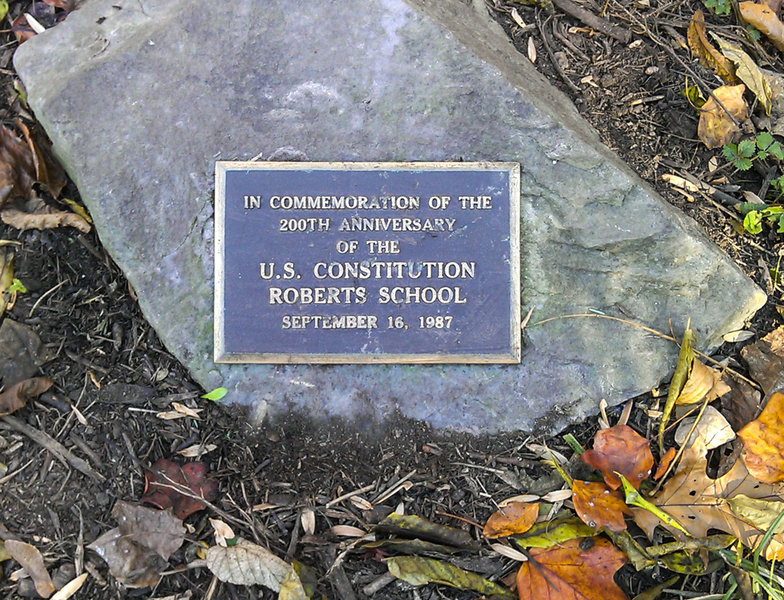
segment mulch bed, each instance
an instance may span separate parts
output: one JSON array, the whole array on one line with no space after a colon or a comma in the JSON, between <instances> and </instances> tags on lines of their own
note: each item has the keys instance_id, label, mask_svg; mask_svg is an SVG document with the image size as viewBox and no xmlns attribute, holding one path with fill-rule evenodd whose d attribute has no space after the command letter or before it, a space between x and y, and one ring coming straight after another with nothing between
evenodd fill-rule
<instances>
[{"instance_id":1,"label":"mulch bed","mask_svg":"<svg viewBox=\"0 0 784 600\"><path fill-rule=\"evenodd\" d=\"M0 238L20 242L16 250L16 275L28 288L7 316L31 327L43 341L51 358L40 371L55 381L54 387L15 415L16 419L56 440L89 465L89 475L0 420L0 517L0 538L12 535L34 544L43 553L50 571L62 568L66 581L77 563L91 574L77 598L275 598L267 589L218 583L205 568L168 574L156 589L124 589L109 575L103 561L84 547L115 524L110 513L115 500L137 501L144 489L143 467L200 442L217 446L202 458L220 486L215 505L231 518L236 533L268 547L279 556L308 563L321 574L320 589L328 598L364 598L376 588L374 598L399 599L475 598L477 594L432 586L417 588L385 577L384 552L352 551L352 540L330 533L335 524L365 529L402 503L408 513L475 532L502 499L521 493L544 493L561 487L561 479L539 464L524 445L533 438L512 434L491 437L441 436L421 424L394 417L384 432L352 430L314 415L274 424L255 424L243 407L229 407L199 399L202 391L159 341L139 309L134 293L95 236L70 229L22 232L0 224ZM593 29L559 9L541 8L504 0L487 0L526 61L532 37L537 68L567 94L613 150L671 202L689 214L736 263L764 289L770 284L765 267L775 266L782 243L774 233L742 238L726 208L699 197L691 202L661 181L661 173L674 172L705 178L712 153L696 140L696 114L681 94L686 76L716 83L713 75L692 61L680 45L698 2L607 2L604 20L633 33L625 42ZM14 74L10 60L16 43L12 33L5 31L0 55L1 117L7 126L24 113L13 90ZM192 530L169 564L181 565L193 558L199 541L212 541L207 510L188 518ZM457 560L493 579L512 572L515 563L486 552L474 552ZM639 573L625 567L617 578L630 596L668 578L667 570ZM8 580L16 567L5 561L0 598L35 597L31 584ZM761 337L781 323L775 295L751 325ZM681 581L678 588L701 593L722 593L725 584L718 575ZM198 419L161 420L156 414L170 409L173 401L202 410ZM652 426L642 409L656 400L639 399L630 424L643 433ZM586 445L597 428L593 420L574 428L573 434ZM308 508L316 513L316 531L310 536L299 525ZM548 445L569 453L559 434L549 431ZM358 490L371 506L347 498L331 505L332 500ZM721 354L737 358L741 344L724 344ZM588 0L582 8L599 15L605 7ZM14 16L29 8L29 2L11 3ZM79 199L71 183L64 196Z\"/></svg>"}]
</instances>

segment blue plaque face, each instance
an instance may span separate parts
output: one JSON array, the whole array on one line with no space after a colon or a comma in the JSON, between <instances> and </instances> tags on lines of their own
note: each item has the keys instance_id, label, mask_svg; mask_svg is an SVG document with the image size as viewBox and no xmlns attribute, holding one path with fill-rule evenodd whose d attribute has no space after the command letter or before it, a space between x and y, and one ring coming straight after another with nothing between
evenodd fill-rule
<instances>
[{"instance_id":1,"label":"blue plaque face","mask_svg":"<svg viewBox=\"0 0 784 600\"><path fill-rule=\"evenodd\" d=\"M220 162L216 164L215 361L225 363L520 363L519 165L512 163L329 163Z\"/></svg>"}]
</instances>

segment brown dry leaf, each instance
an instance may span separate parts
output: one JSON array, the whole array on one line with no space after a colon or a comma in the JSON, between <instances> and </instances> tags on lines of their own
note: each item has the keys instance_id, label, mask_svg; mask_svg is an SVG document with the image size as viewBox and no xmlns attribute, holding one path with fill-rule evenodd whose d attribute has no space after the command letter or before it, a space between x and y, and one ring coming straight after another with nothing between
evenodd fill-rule
<instances>
[{"instance_id":1,"label":"brown dry leaf","mask_svg":"<svg viewBox=\"0 0 784 600\"><path fill-rule=\"evenodd\" d=\"M37 198L24 203L24 210L9 205L0 210L0 219L8 225L21 230L38 229L50 229L60 227L72 227L84 233L88 233L92 227L82 217L74 213L59 210L46 204L43 200Z\"/></svg>"},{"instance_id":2,"label":"brown dry leaf","mask_svg":"<svg viewBox=\"0 0 784 600\"><path fill-rule=\"evenodd\" d=\"M721 380L722 373L715 368L709 367L695 358L693 361L690 375L679 395L676 400L676 405L693 404L701 401L708 395L708 403L730 391L730 387L725 382Z\"/></svg>"},{"instance_id":3,"label":"brown dry leaf","mask_svg":"<svg viewBox=\"0 0 784 600\"><path fill-rule=\"evenodd\" d=\"M212 546L206 552L205 561L207 567L219 580L237 585L261 585L277 592L288 573L292 570L292 566L276 556L263 547L243 539L239 538L236 545L230 547Z\"/></svg>"},{"instance_id":4,"label":"brown dry leaf","mask_svg":"<svg viewBox=\"0 0 784 600\"><path fill-rule=\"evenodd\" d=\"M0 247L0 316L2 316L6 309L11 298L11 294L8 290L13 283L14 269L13 265L14 253L8 248L4 247Z\"/></svg>"},{"instance_id":5,"label":"brown dry leaf","mask_svg":"<svg viewBox=\"0 0 784 600\"><path fill-rule=\"evenodd\" d=\"M720 86L700 109L700 117L698 127L698 138L710 149L718 148L736 139L740 134L740 128L735 122L741 123L748 119L748 107L743 97L746 87L742 84L732 86ZM720 101L724 108L717 103L713 96ZM734 117L735 121L728 115L727 111Z\"/></svg>"},{"instance_id":6,"label":"brown dry leaf","mask_svg":"<svg viewBox=\"0 0 784 600\"><path fill-rule=\"evenodd\" d=\"M40 377L20 381L0 394L0 416L7 415L12 413L26 405L29 399L38 396L49 389L54 383L52 379Z\"/></svg>"},{"instance_id":7,"label":"brown dry leaf","mask_svg":"<svg viewBox=\"0 0 784 600\"><path fill-rule=\"evenodd\" d=\"M726 500L741 494L752 498L773 501L781 500L784 486L761 483L750 475L743 461L739 459L726 474L715 480L707 476L707 450L704 438L699 438L686 449L674 475L650 501L670 515L687 530L690 535L698 538L705 537L711 528L733 534L748 548L755 548L764 535L764 531L750 525L735 515ZM646 510L636 508L632 510L634 519L650 539L656 526L662 524L658 518ZM766 551L766 558L781 560L784 556L784 535L775 535ZM668 528L677 539L684 539L682 532Z\"/></svg>"},{"instance_id":8,"label":"brown dry leaf","mask_svg":"<svg viewBox=\"0 0 784 600\"><path fill-rule=\"evenodd\" d=\"M108 564L110 572L115 579L126 587L133 588L151 587L157 585L161 578L161 572L167 567L167 562L151 550L122 535L118 527L106 532L87 547L94 551Z\"/></svg>"},{"instance_id":9,"label":"brown dry leaf","mask_svg":"<svg viewBox=\"0 0 784 600\"><path fill-rule=\"evenodd\" d=\"M784 394L776 393L771 396L759 417L742 428L738 433L743 443L742 458L750 474L765 483L776 483L784 480L784 414Z\"/></svg>"},{"instance_id":10,"label":"brown dry leaf","mask_svg":"<svg viewBox=\"0 0 784 600\"><path fill-rule=\"evenodd\" d=\"M483 533L487 538L492 539L523 533L529 530L536 521L539 513L539 503L529 503L511 502L490 516L484 527Z\"/></svg>"},{"instance_id":11,"label":"brown dry leaf","mask_svg":"<svg viewBox=\"0 0 784 600\"><path fill-rule=\"evenodd\" d=\"M628 600L626 596L613 580L614 573L627 562L625 555L606 539L596 537L570 540L547 549L533 548L530 552L530 560L522 564L516 579L519 600Z\"/></svg>"},{"instance_id":12,"label":"brown dry leaf","mask_svg":"<svg viewBox=\"0 0 784 600\"><path fill-rule=\"evenodd\" d=\"M753 344L744 347L741 351L741 355L748 366L751 378L759 384L766 395L779 391L784 391L784 379L782 375L784 371L784 326L780 326Z\"/></svg>"},{"instance_id":13,"label":"brown dry leaf","mask_svg":"<svg viewBox=\"0 0 784 600\"><path fill-rule=\"evenodd\" d=\"M688 44L693 54L698 57L702 66L712 69L726 84L734 84L738 82L735 76L735 68L730 60L721 54L710 42L707 37L704 16L702 10L697 10L694 14L689 25L687 33L687 38Z\"/></svg>"},{"instance_id":14,"label":"brown dry leaf","mask_svg":"<svg viewBox=\"0 0 784 600\"><path fill-rule=\"evenodd\" d=\"M40 134L36 133L32 136L29 130L21 121L17 121L16 125L20 129L29 148L33 163L36 181L42 185L53 198L57 199L60 193L67 183L66 175L62 167L52 154L48 141Z\"/></svg>"},{"instance_id":15,"label":"brown dry leaf","mask_svg":"<svg viewBox=\"0 0 784 600\"><path fill-rule=\"evenodd\" d=\"M611 491L603 482L590 482L578 480L574 480L572 489L573 493L572 499L576 513L585 524L597 530L605 527L615 532L621 532L627 528L624 517L625 514L632 515L630 510L617 490Z\"/></svg>"},{"instance_id":16,"label":"brown dry leaf","mask_svg":"<svg viewBox=\"0 0 784 600\"><path fill-rule=\"evenodd\" d=\"M778 50L784 51L784 23L781 22L774 11L768 6L764 4L759 4L749 1L739 3L740 12L743 19L767 36Z\"/></svg>"},{"instance_id":17,"label":"brown dry leaf","mask_svg":"<svg viewBox=\"0 0 784 600\"><path fill-rule=\"evenodd\" d=\"M51 600L67 600L73 596L81 588L88 577L89 573L85 572L70 581L57 591L55 595L51 597Z\"/></svg>"},{"instance_id":18,"label":"brown dry leaf","mask_svg":"<svg viewBox=\"0 0 784 600\"><path fill-rule=\"evenodd\" d=\"M772 103L771 98L772 92L769 84L758 65L754 61L740 46L714 35L715 39L719 45L722 54L734 64L737 78L746 85L751 92L756 96L766 115L771 115Z\"/></svg>"},{"instance_id":19,"label":"brown dry leaf","mask_svg":"<svg viewBox=\"0 0 784 600\"><path fill-rule=\"evenodd\" d=\"M21 541L9 539L5 541L5 547L15 561L21 565L33 581L37 593L43 598L48 598L55 592L55 587L45 566L43 558L38 549L31 545Z\"/></svg>"},{"instance_id":20,"label":"brown dry leaf","mask_svg":"<svg viewBox=\"0 0 784 600\"><path fill-rule=\"evenodd\" d=\"M8 386L28 378L35 374L40 366L49 360L45 346L35 332L29 327L5 317L0 326L0 377L4 385Z\"/></svg>"},{"instance_id":21,"label":"brown dry leaf","mask_svg":"<svg viewBox=\"0 0 784 600\"><path fill-rule=\"evenodd\" d=\"M216 481L208 476L209 469L206 464L196 461L186 463L181 466L168 459L163 458L157 460L149 469L145 469L145 490L140 502L153 505L162 510L172 507L176 517L183 520L191 514L207 507L205 500L211 502L217 497L218 487ZM179 490L174 486L182 486L183 490Z\"/></svg>"},{"instance_id":22,"label":"brown dry leaf","mask_svg":"<svg viewBox=\"0 0 784 600\"><path fill-rule=\"evenodd\" d=\"M581 456L582 461L601 472L606 483L612 489L618 489L622 483L615 473L617 472L624 476L635 488L639 488L640 483L650 475L654 463L648 440L640 435L627 425L617 425L601 430L595 436L593 450L587 450Z\"/></svg>"},{"instance_id":23,"label":"brown dry leaf","mask_svg":"<svg viewBox=\"0 0 784 600\"><path fill-rule=\"evenodd\" d=\"M112 514L118 523L118 527L105 533L88 546L106 561L113 576L128 587L145 587L157 584L171 554L182 545L186 532L181 520L173 516L170 510L163 511L118 501L112 510Z\"/></svg>"},{"instance_id":24,"label":"brown dry leaf","mask_svg":"<svg viewBox=\"0 0 784 600\"><path fill-rule=\"evenodd\" d=\"M735 433L726 419L718 410L711 406L706 406L695 427L694 424L697 416L684 419L676 429L675 438L676 443L680 445L691 445L701 438L707 450L716 448L736 438ZM694 425L694 430L689 441L685 439L691 430Z\"/></svg>"},{"instance_id":25,"label":"brown dry leaf","mask_svg":"<svg viewBox=\"0 0 784 600\"><path fill-rule=\"evenodd\" d=\"M4 126L0 126L0 206L4 206L11 197L31 198L34 194L32 186L35 182L35 167L27 145L23 140L18 139L12 131Z\"/></svg>"}]
</instances>

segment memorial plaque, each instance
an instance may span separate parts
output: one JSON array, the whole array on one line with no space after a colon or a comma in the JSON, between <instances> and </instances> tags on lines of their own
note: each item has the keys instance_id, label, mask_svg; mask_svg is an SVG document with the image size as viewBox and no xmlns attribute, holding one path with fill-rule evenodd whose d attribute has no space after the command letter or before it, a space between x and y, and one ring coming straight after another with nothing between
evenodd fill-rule
<instances>
[{"instance_id":1,"label":"memorial plaque","mask_svg":"<svg viewBox=\"0 0 784 600\"><path fill-rule=\"evenodd\" d=\"M520 314L519 165L515 163L300 163L216 162L215 243L215 361L222 363L519 363L521 350Z\"/></svg>"}]
</instances>

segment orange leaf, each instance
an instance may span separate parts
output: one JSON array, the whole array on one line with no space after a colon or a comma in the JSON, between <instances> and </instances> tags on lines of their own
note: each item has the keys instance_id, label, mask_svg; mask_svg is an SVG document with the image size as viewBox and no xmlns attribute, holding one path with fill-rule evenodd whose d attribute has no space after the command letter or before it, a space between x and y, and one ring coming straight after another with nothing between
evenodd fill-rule
<instances>
[{"instance_id":1,"label":"orange leaf","mask_svg":"<svg viewBox=\"0 0 784 600\"><path fill-rule=\"evenodd\" d=\"M754 2L748 1L739 3L740 12L743 19L767 36L777 49L784 52L784 25L779 19L776 14L770 7L765 4L758 4Z\"/></svg>"},{"instance_id":2,"label":"orange leaf","mask_svg":"<svg viewBox=\"0 0 784 600\"><path fill-rule=\"evenodd\" d=\"M491 515L484 527L483 534L488 538L492 539L526 532L535 523L539 513L539 503L534 503L511 502Z\"/></svg>"},{"instance_id":3,"label":"orange leaf","mask_svg":"<svg viewBox=\"0 0 784 600\"><path fill-rule=\"evenodd\" d=\"M615 532L621 532L627 528L624 518L624 514L632 515L630 510L625 503L618 491L611 491L603 482L589 482L578 480L573 480L572 499L576 513L580 519L590 527L597 529L605 527Z\"/></svg>"},{"instance_id":4,"label":"orange leaf","mask_svg":"<svg viewBox=\"0 0 784 600\"><path fill-rule=\"evenodd\" d=\"M606 539L596 537L571 540L546 549L531 549L530 560L522 564L517 576L517 589L520 600L627 600L627 596L614 582L613 575L626 561L626 556Z\"/></svg>"},{"instance_id":5,"label":"orange leaf","mask_svg":"<svg viewBox=\"0 0 784 600\"><path fill-rule=\"evenodd\" d=\"M758 418L744 426L737 434L743 442L742 457L750 474L765 483L775 483L784 480L784 420L784 394L776 393L771 396L764 409Z\"/></svg>"},{"instance_id":6,"label":"orange leaf","mask_svg":"<svg viewBox=\"0 0 784 600\"><path fill-rule=\"evenodd\" d=\"M653 477L654 480L658 481L664 475L677 454L676 448L672 447L666 451L666 453L662 456L658 467Z\"/></svg>"},{"instance_id":7,"label":"orange leaf","mask_svg":"<svg viewBox=\"0 0 784 600\"><path fill-rule=\"evenodd\" d=\"M737 139L740 134L740 129L736 122L742 123L748 119L748 107L743 97L746 87L742 84L732 86L721 86L713 91L713 95L700 109L700 117L698 125L698 138L710 149L718 148ZM716 102L714 96L721 104Z\"/></svg>"},{"instance_id":8,"label":"orange leaf","mask_svg":"<svg viewBox=\"0 0 784 600\"><path fill-rule=\"evenodd\" d=\"M613 489L618 489L621 483L615 472L622 474L635 488L639 488L640 483L650 475L654 463L648 440L637 433L630 427L626 425L616 425L610 428L601 430L596 434L594 441L594 449L585 451L581 458L585 463L601 472L607 485Z\"/></svg>"}]
</instances>

